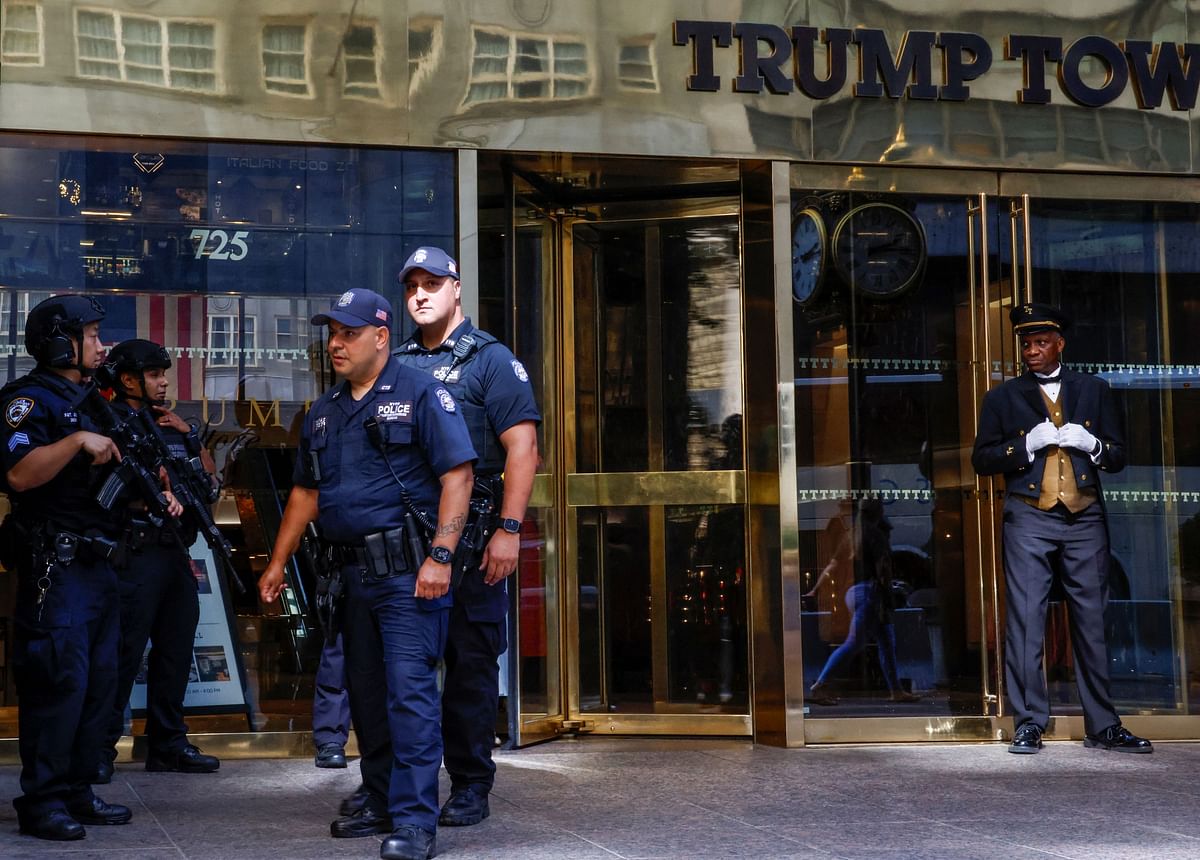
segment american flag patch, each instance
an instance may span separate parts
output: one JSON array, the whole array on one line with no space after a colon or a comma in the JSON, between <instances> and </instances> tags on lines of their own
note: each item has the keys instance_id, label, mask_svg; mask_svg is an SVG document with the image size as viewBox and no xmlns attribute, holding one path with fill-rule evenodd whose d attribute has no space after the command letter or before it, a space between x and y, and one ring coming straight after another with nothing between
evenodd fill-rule
<instances>
[{"instance_id":1,"label":"american flag patch","mask_svg":"<svg viewBox=\"0 0 1200 860\"><path fill-rule=\"evenodd\" d=\"M375 314L376 318L386 322L388 319L388 314L386 310L382 309L376 309Z\"/></svg>"},{"instance_id":2,"label":"american flag patch","mask_svg":"<svg viewBox=\"0 0 1200 860\"><path fill-rule=\"evenodd\" d=\"M16 432L11 435L8 444L8 449L14 452L17 446L30 444L30 440L27 434L23 432Z\"/></svg>"}]
</instances>

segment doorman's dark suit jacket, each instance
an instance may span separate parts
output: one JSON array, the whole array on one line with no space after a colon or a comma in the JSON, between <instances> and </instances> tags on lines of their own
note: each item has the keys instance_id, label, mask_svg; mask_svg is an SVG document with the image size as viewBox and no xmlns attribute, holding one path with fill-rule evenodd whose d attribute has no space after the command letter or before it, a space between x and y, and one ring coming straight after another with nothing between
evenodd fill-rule
<instances>
[{"instance_id":1,"label":"doorman's dark suit jacket","mask_svg":"<svg viewBox=\"0 0 1200 860\"><path fill-rule=\"evenodd\" d=\"M1062 409L1062 422L1080 424L1101 442L1098 466L1087 453L1070 448L1042 448L1030 463L1025 443L1027 432L1050 417L1035 376L1029 372L990 391L984 399L972 460L976 472L983 475L1004 474L1008 499L1005 505L1003 535L1006 600L1005 658L1007 694L1016 728L1030 722L1045 730L1050 717L1050 701L1043 666L1044 642L1049 595L1053 578L1060 577L1070 610L1073 651L1076 657L1076 679L1087 734L1096 734L1120 722L1110 698L1104 619L1106 605L1109 549L1102 498L1073 515L1058 505L1046 512L1025 503L1038 502L1050 452L1068 453L1077 489L1100 491L1099 470L1118 472L1125 464L1124 438L1115 396L1104 380L1063 368L1058 399L1052 409Z\"/></svg>"},{"instance_id":2,"label":"doorman's dark suit jacket","mask_svg":"<svg viewBox=\"0 0 1200 860\"><path fill-rule=\"evenodd\" d=\"M992 390L985 396L972 457L972 465L977 473L983 475L1004 474L1007 494L1038 499L1049 448L1035 452L1033 463L1029 462L1024 435L1036 425L1047 420L1048 416L1034 373L1028 372ZM1121 417L1112 391L1104 380L1063 367L1058 403L1064 408L1064 423L1079 423L1103 444L1098 467L1087 454L1074 449L1063 449L1070 455L1079 489L1100 489L1099 470L1118 472L1125 467L1125 445Z\"/></svg>"}]
</instances>

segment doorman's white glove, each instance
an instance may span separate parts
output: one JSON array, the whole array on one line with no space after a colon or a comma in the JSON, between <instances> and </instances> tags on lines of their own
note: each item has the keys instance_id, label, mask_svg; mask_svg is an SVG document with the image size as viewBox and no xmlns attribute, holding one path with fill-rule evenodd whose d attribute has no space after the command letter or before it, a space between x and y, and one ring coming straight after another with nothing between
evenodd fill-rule
<instances>
[{"instance_id":1,"label":"doorman's white glove","mask_svg":"<svg viewBox=\"0 0 1200 860\"><path fill-rule=\"evenodd\" d=\"M1028 432L1026 436L1026 447L1030 462L1033 461L1035 452L1050 446L1059 444L1059 429L1047 418L1045 422L1038 425Z\"/></svg>"},{"instance_id":2,"label":"doorman's white glove","mask_svg":"<svg viewBox=\"0 0 1200 860\"><path fill-rule=\"evenodd\" d=\"M1096 437L1082 426L1075 423L1068 423L1059 428L1058 436L1058 444L1062 447L1074 448L1081 452L1090 456L1095 454L1099 443Z\"/></svg>"}]
</instances>

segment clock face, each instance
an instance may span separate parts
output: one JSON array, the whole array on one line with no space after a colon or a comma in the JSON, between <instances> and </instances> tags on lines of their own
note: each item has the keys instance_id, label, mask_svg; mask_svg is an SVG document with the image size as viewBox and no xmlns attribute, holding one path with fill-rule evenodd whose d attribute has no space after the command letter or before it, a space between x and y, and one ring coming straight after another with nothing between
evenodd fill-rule
<instances>
[{"instance_id":1,"label":"clock face","mask_svg":"<svg viewBox=\"0 0 1200 860\"><path fill-rule=\"evenodd\" d=\"M924 233L918 221L907 211L891 204L876 202L861 205L848 212L835 228L832 246L835 269L856 290L873 297L891 297L901 294L919 281L925 265L925 246Z\"/></svg>"},{"instance_id":2,"label":"clock face","mask_svg":"<svg viewBox=\"0 0 1200 860\"><path fill-rule=\"evenodd\" d=\"M794 299L801 304L810 301L817 293L824 276L826 248L826 231L821 213L814 208L804 208L797 213L793 222L792 251L792 282Z\"/></svg>"}]
</instances>

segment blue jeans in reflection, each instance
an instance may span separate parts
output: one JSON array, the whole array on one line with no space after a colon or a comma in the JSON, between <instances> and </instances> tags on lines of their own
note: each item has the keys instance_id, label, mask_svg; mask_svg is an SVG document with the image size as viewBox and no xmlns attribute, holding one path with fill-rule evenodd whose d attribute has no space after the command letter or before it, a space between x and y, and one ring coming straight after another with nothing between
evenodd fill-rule
<instances>
[{"instance_id":1,"label":"blue jeans in reflection","mask_svg":"<svg viewBox=\"0 0 1200 860\"><path fill-rule=\"evenodd\" d=\"M834 674L841 665L861 651L872 638L878 643L878 657L889 691L895 693L900 690L896 661L895 631L892 623L884 621L884 614L876 604L880 597L877 582L861 582L848 589L845 600L846 605L852 616L847 638L829 657L815 684L822 685Z\"/></svg>"}]
</instances>

